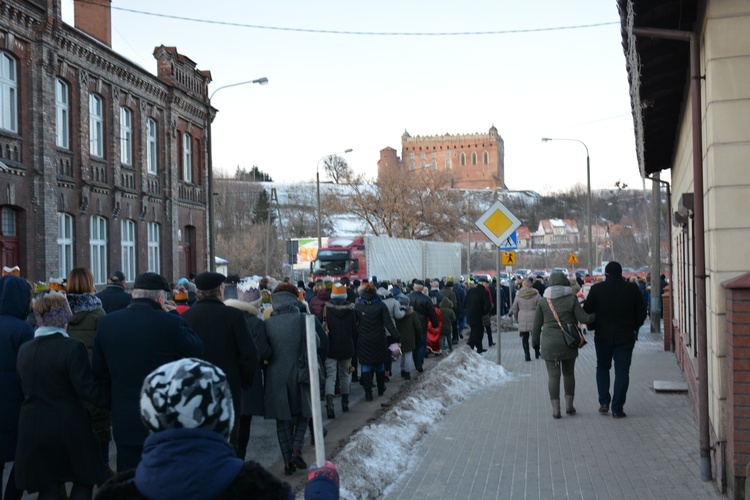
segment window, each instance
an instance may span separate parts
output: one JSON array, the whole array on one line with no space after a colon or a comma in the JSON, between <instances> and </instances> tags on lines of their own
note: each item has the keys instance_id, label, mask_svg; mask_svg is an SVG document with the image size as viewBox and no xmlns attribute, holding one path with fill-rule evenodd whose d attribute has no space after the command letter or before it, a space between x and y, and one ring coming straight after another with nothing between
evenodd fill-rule
<instances>
[{"instance_id":1,"label":"window","mask_svg":"<svg viewBox=\"0 0 750 500\"><path fill-rule=\"evenodd\" d=\"M126 281L132 282L135 281L136 273L136 247L135 222L131 220L121 220L121 235L122 271L125 276Z\"/></svg>"},{"instance_id":2,"label":"window","mask_svg":"<svg viewBox=\"0 0 750 500\"><path fill-rule=\"evenodd\" d=\"M447 157L445 163L445 168L449 170L452 169L452 161L450 157Z\"/></svg>"},{"instance_id":3,"label":"window","mask_svg":"<svg viewBox=\"0 0 750 500\"><path fill-rule=\"evenodd\" d=\"M121 106L120 111L120 135L121 163L125 165L132 165L132 113L130 109Z\"/></svg>"},{"instance_id":4,"label":"window","mask_svg":"<svg viewBox=\"0 0 750 500\"><path fill-rule=\"evenodd\" d=\"M477 156L476 152L472 152L471 159L472 166L473 165L477 165Z\"/></svg>"},{"instance_id":5,"label":"window","mask_svg":"<svg viewBox=\"0 0 750 500\"><path fill-rule=\"evenodd\" d=\"M157 122L153 119L149 118L147 121L147 171L151 174L156 174L158 165L157 156Z\"/></svg>"},{"instance_id":6,"label":"window","mask_svg":"<svg viewBox=\"0 0 750 500\"><path fill-rule=\"evenodd\" d=\"M486 150L483 154L483 163L484 165L488 165L489 163L489 154Z\"/></svg>"},{"instance_id":7,"label":"window","mask_svg":"<svg viewBox=\"0 0 750 500\"><path fill-rule=\"evenodd\" d=\"M147 227L148 239L148 271L153 272L160 273L160 243L159 224L154 222L149 222Z\"/></svg>"},{"instance_id":8,"label":"window","mask_svg":"<svg viewBox=\"0 0 750 500\"><path fill-rule=\"evenodd\" d=\"M58 232L57 243L58 247L59 269L58 277L67 277L73 267L74 260L73 255L73 218L70 214L64 213L58 213Z\"/></svg>"},{"instance_id":9,"label":"window","mask_svg":"<svg viewBox=\"0 0 750 500\"><path fill-rule=\"evenodd\" d=\"M466 156L464 152L461 152L460 155L460 164L461 166L465 166L466 164Z\"/></svg>"},{"instance_id":10,"label":"window","mask_svg":"<svg viewBox=\"0 0 750 500\"><path fill-rule=\"evenodd\" d=\"M104 157L103 120L103 103L101 98L94 94L90 94L89 99L89 132L90 154L95 156Z\"/></svg>"},{"instance_id":11,"label":"window","mask_svg":"<svg viewBox=\"0 0 750 500\"><path fill-rule=\"evenodd\" d=\"M56 109L56 145L62 148L69 149L70 145L69 138L70 127L69 112L69 88L67 84L60 79L56 79L56 95L55 99Z\"/></svg>"},{"instance_id":12,"label":"window","mask_svg":"<svg viewBox=\"0 0 750 500\"><path fill-rule=\"evenodd\" d=\"M17 102L17 94L18 82L15 59L5 53L0 53L0 128L16 132L18 131L17 116L18 103Z\"/></svg>"},{"instance_id":13,"label":"window","mask_svg":"<svg viewBox=\"0 0 750 500\"><path fill-rule=\"evenodd\" d=\"M183 133L183 180L186 182L192 182L192 151L191 136L187 133Z\"/></svg>"},{"instance_id":14,"label":"window","mask_svg":"<svg viewBox=\"0 0 750 500\"><path fill-rule=\"evenodd\" d=\"M94 277L95 284L105 284L107 277L107 222L105 218L98 216L92 216L90 220L90 268Z\"/></svg>"},{"instance_id":15,"label":"window","mask_svg":"<svg viewBox=\"0 0 750 500\"><path fill-rule=\"evenodd\" d=\"M1 231L0 235L8 237L13 237L17 236L15 211L8 207L2 207L2 222Z\"/></svg>"}]
</instances>

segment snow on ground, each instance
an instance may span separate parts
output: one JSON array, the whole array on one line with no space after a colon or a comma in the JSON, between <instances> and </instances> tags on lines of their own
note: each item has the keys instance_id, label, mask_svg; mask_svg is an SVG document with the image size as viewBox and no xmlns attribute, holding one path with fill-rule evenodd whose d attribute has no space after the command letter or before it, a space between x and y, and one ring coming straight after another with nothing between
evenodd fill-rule
<instances>
[{"instance_id":1,"label":"snow on ground","mask_svg":"<svg viewBox=\"0 0 750 500\"><path fill-rule=\"evenodd\" d=\"M466 346L460 346L414 382L403 397L375 423L365 427L351 437L349 442L333 460L339 471L341 483L341 499L369 499L379 497L387 487L397 482L398 478L414 465L413 453L422 437L438 425L448 408L462 401L478 389L506 382L513 377L504 368L472 351Z\"/></svg>"}]
</instances>

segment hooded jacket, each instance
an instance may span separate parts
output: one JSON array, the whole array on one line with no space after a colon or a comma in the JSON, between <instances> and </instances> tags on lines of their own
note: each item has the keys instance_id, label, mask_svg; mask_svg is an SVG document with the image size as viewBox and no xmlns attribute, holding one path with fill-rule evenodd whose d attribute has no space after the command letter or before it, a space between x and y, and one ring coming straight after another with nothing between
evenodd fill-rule
<instances>
[{"instance_id":1,"label":"hooded jacket","mask_svg":"<svg viewBox=\"0 0 750 500\"><path fill-rule=\"evenodd\" d=\"M386 361L390 355L386 341L386 331L394 338L394 342L399 342L399 335L394 323L390 316L388 309L374 290L367 289L362 294L359 302L355 307L357 318L357 353L360 364L365 365L377 365Z\"/></svg>"},{"instance_id":2,"label":"hooded jacket","mask_svg":"<svg viewBox=\"0 0 750 500\"><path fill-rule=\"evenodd\" d=\"M33 328L24 320L28 312L31 294L30 286L24 279L10 275L0 278L0 462L9 462L14 461L18 434L19 416L23 395L17 372L17 354L21 345L33 339Z\"/></svg>"},{"instance_id":3,"label":"hooded jacket","mask_svg":"<svg viewBox=\"0 0 750 500\"><path fill-rule=\"evenodd\" d=\"M511 312L517 319L519 332L531 332L538 303L541 297L538 291L532 287L524 287L516 293L516 296L511 308Z\"/></svg>"},{"instance_id":4,"label":"hooded jacket","mask_svg":"<svg viewBox=\"0 0 750 500\"><path fill-rule=\"evenodd\" d=\"M452 302L445 294L440 303L440 308L442 319L442 323L441 336L446 336L451 337L453 334L453 325L456 321L456 315L454 311Z\"/></svg>"},{"instance_id":5,"label":"hooded jacket","mask_svg":"<svg viewBox=\"0 0 750 500\"><path fill-rule=\"evenodd\" d=\"M549 285L545 290L543 298L539 300L536 310L532 330L532 345L541 347L541 357L548 361L554 361L577 358L578 350L567 346L561 329L548 304L547 299L551 301L562 325L576 322L587 323L594 321L595 315L586 313L580 305L576 296L568 284L568 279L561 273L553 273L550 278Z\"/></svg>"},{"instance_id":6,"label":"hooded jacket","mask_svg":"<svg viewBox=\"0 0 750 500\"><path fill-rule=\"evenodd\" d=\"M354 343L353 339L356 334L356 322L355 305L347 301L347 299L332 299L326 304L325 311L329 332L329 345L327 357L331 359L342 360L353 358L354 350Z\"/></svg>"},{"instance_id":7,"label":"hooded jacket","mask_svg":"<svg viewBox=\"0 0 750 500\"><path fill-rule=\"evenodd\" d=\"M70 337L80 340L87 348L90 364L92 360L94 339L98 323L100 318L106 314L102 306L101 300L96 296L90 293L82 294L67 294L67 298L71 308L73 315L69 322L66 330Z\"/></svg>"}]
</instances>

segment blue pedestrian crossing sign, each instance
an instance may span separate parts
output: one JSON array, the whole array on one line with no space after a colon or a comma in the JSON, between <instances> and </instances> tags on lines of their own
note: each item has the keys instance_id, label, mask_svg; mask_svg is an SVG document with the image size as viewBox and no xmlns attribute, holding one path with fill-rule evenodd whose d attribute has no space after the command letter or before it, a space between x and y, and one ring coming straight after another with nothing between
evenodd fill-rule
<instances>
[{"instance_id":1,"label":"blue pedestrian crossing sign","mask_svg":"<svg viewBox=\"0 0 750 500\"><path fill-rule=\"evenodd\" d=\"M515 231L503 241L500 246L500 250L515 250L518 248L517 241L517 231Z\"/></svg>"}]
</instances>

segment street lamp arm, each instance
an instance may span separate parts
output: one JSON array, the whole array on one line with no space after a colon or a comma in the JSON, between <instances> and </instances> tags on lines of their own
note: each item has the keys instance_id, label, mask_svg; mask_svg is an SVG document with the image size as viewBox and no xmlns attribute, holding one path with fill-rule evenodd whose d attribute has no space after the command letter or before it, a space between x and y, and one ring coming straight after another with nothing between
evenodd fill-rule
<instances>
[{"instance_id":1,"label":"street lamp arm","mask_svg":"<svg viewBox=\"0 0 750 500\"><path fill-rule=\"evenodd\" d=\"M216 93L221 90L232 87L239 86L247 84L253 84L266 85L270 81L266 77L262 77L254 80L240 82L226 85L217 88L208 96L210 101Z\"/></svg>"},{"instance_id":2,"label":"street lamp arm","mask_svg":"<svg viewBox=\"0 0 750 500\"><path fill-rule=\"evenodd\" d=\"M545 137L541 139L543 142L556 141L568 141L577 142L583 145L586 150L587 158L589 155L589 151L587 145L582 141L577 139L563 138L551 138Z\"/></svg>"}]
</instances>

